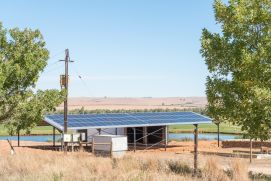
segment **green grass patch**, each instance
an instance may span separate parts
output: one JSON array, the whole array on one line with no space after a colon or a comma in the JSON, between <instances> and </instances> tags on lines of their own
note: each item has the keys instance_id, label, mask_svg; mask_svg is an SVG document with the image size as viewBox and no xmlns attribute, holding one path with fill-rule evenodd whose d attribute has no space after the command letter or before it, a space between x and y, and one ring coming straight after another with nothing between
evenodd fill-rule
<instances>
[{"instance_id":1,"label":"green grass patch","mask_svg":"<svg viewBox=\"0 0 271 181\"><path fill-rule=\"evenodd\" d=\"M30 134L33 135L31 134L36 135L44 135L53 134L53 130L52 126L38 126L34 128L33 129ZM0 125L0 136L5 136L9 135L8 131L7 130L4 126L5 125ZM26 134L25 131L21 131L20 133L21 135L25 135ZM56 134L61 134L57 131L56 129Z\"/></svg>"},{"instance_id":2,"label":"green grass patch","mask_svg":"<svg viewBox=\"0 0 271 181\"><path fill-rule=\"evenodd\" d=\"M221 133L232 134L240 134L241 132L241 131L240 127L234 126L228 123L223 123L221 124L220 125L220 131ZM169 132L172 133L193 132L194 128L194 126L192 125L174 125L169 127ZM216 133L217 131L217 126L214 124L199 124L199 131L205 133Z\"/></svg>"}]
</instances>

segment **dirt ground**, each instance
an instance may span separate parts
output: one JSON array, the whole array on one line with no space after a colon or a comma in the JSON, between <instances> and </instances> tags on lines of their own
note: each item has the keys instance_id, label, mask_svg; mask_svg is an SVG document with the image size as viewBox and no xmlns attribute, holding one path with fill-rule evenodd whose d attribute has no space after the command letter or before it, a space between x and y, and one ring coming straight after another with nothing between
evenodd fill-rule
<instances>
[{"instance_id":1,"label":"dirt ground","mask_svg":"<svg viewBox=\"0 0 271 181\"><path fill-rule=\"evenodd\" d=\"M172 141L174 142L170 142L167 148L167 151L164 150L164 148L159 148L147 150L137 150L135 153L131 151L126 154L135 154L140 157L149 156L162 158L167 159L176 159L181 160L192 166L193 166L193 155L191 152L194 148L193 142L176 142ZM215 153L231 153L235 150L239 150L248 151L248 149L227 148L227 149L217 147L217 141L199 141L199 167L203 167L209 158L215 158L220 165L224 168L228 168L232 160L236 158L221 156L216 155ZM34 148L32 148L39 145L42 146L51 146L53 143L46 143L26 141L21 141L21 147L17 147L17 141L13 141L12 144L14 147L16 154L20 154L22 152L28 152L34 154L40 154L44 153L51 154L64 154L60 151L45 150ZM271 175L271 158L253 159L253 161L250 165L248 158L237 158L239 159L248 165L249 171L256 173L262 173ZM10 154L10 147L7 141L3 140L0 143L0 156L4 156ZM201 152L211 152L215 154L208 154L210 155L201 154ZM259 151L257 148L252 151ZM70 152L67 154L76 154ZM91 154L90 152L85 154Z\"/></svg>"},{"instance_id":2,"label":"dirt ground","mask_svg":"<svg viewBox=\"0 0 271 181\"><path fill-rule=\"evenodd\" d=\"M107 97L101 98L79 97L70 97L69 100L69 110L75 109L79 109L83 107L87 110L105 109L114 110L122 109L129 110L133 110L140 109L138 110L149 109L174 109L197 108L204 108L207 103L206 97L180 97L158 98L147 97L139 98L115 98ZM59 106L58 105L57 109L63 109L63 104Z\"/></svg>"}]
</instances>

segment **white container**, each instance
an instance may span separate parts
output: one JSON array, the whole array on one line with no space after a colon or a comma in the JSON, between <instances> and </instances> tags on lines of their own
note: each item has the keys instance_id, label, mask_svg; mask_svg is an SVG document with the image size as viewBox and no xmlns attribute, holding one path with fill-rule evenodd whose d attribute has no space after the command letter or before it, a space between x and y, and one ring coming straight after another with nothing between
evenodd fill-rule
<instances>
[{"instance_id":1,"label":"white container","mask_svg":"<svg viewBox=\"0 0 271 181\"><path fill-rule=\"evenodd\" d=\"M80 137L80 134L76 133L72 134L64 134L63 138L64 142L78 142Z\"/></svg>"},{"instance_id":2,"label":"white container","mask_svg":"<svg viewBox=\"0 0 271 181\"><path fill-rule=\"evenodd\" d=\"M113 135L95 135L97 136L93 136L94 142L94 151L97 152L103 152L110 153L111 151L111 143L112 145L112 152L113 156L120 156L124 154L128 149L127 136ZM107 143L109 144L106 144Z\"/></svg>"}]
</instances>

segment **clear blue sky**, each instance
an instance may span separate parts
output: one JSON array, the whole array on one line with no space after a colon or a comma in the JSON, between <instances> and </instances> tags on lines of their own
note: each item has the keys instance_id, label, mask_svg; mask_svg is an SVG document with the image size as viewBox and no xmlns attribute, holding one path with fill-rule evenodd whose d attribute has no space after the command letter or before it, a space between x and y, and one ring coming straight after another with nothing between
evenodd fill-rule
<instances>
[{"instance_id":1,"label":"clear blue sky","mask_svg":"<svg viewBox=\"0 0 271 181\"><path fill-rule=\"evenodd\" d=\"M69 47L71 58L76 61L70 65L71 82L70 87L70 96L75 97L87 96L94 97L106 96L113 97L149 97L200 96L205 96L205 82L208 72L203 59L199 53L201 30L205 27L212 31L219 31L219 26L215 24L212 5L214 0L82 0L74 1L48 0L44 1L30 0L26 1L18 0L3 0L0 7L0 19L5 27L9 28L13 27L39 29L44 36L51 56L46 69L41 75L37 88L44 89L59 88L59 75L63 70L63 63L54 63L64 58L64 49ZM83 79L78 78L78 73Z\"/></svg>"}]
</instances>

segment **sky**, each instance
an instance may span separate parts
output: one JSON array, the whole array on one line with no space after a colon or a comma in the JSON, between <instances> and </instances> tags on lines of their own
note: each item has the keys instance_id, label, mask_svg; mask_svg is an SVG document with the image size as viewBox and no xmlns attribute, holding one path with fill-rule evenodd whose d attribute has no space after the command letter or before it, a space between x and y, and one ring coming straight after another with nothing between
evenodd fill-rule
<instances>
[{"instance_id":1,"label":"sky","mask_svg":"<svg viewBox=\"0 0 271 181\"><path fill-rule=\"evenodd\" d=\"M208 71L200 52L200 40L202 29L206 28L212 32L219 32L219 27L214 20L213 0L83 0L74 1L70 0L49 0L43 1L29 0L25 1L19 0L2 0L0 8L0 20L6 28L18 27L22 29L26 28L39 29L43 35L46 42L46 48L51 52L47 67L41 75L37 85L37 89L60 89L59 80L59 75L64 73L64 63L58 61L65 58L64 50L68 47L71 59L75 61L69 65L70 82L69 89L69 96L76 97L174 97L205 96L205 83Z\"/></svg>"}]
</instances>

